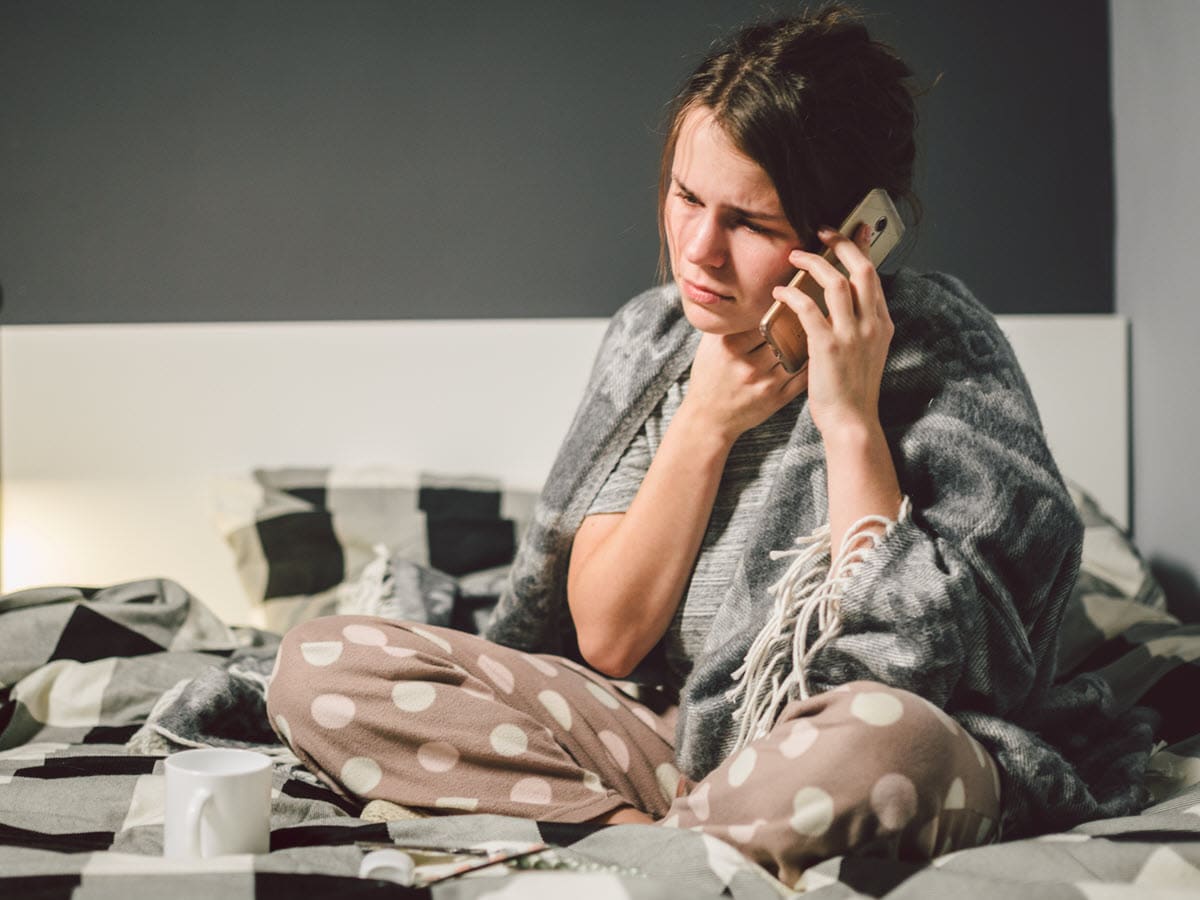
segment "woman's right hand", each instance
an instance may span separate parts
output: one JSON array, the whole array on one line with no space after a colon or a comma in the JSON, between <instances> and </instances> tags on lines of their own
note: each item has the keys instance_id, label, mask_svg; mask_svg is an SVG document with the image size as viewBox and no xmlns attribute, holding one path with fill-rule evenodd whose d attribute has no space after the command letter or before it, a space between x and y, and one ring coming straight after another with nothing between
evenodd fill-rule
<instances>
[{"instance_id":1,"label":"woman's right hand","mask_svg":"<svg viewBox=\"0 0 1200 900\"><path fill-rule=\"evenodd\" d=\"M757 330L725 335L703 333L691 369L691 376L686 395L679 412L701 422L723 436L731 444L743 433L760 424L807 389L807 366L792 376L785 371Z\"/></svg>"},{"instance_id":2,"label":"woman's right hand","mask_svg":"<svg viewBox=\"0 0 1200 900\"><path fill-rule=\"evenodd\" d=\"M568 573L567 598L582 655L592 667L611 677L623 678L643 659L668 629L690 580L732 444L743 432L762 422L807 388L807 372L789 377L756 331L725 336L702 333L684 400L669 424L636 495L625 513L587 516L574 538Z\"/></svg>"}]
</instances>

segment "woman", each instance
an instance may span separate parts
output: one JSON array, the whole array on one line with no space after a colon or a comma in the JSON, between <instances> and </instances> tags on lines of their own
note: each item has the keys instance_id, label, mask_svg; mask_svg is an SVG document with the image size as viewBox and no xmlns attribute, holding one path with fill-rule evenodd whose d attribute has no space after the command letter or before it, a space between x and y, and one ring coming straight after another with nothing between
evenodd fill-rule
<instances>
[{"instance_id":1,"label":"woman","mask_svg":"<svg viewBox=\"0 0 1200 900\"><path fill-rule=\"evenodd\" d=\"M923 856L1134 808L1141 796L1103 752L1084 760L1078 747L1105 722L1106 693L1099 681L1051 689L1056 629L1078 565L1081 525L1048 451L1025 380L991 316L951 277L907 272L882 280L865 255L864 234L847 239L829 230L874 186L909 196L915 143L909 69L842 8L746 29L704 61L677 97L663 159L659 218L674 281L634 299L615 315L486 639L442 629L359 617L315 620L287 634L268 699L273 724L304 762L340 791L428 809L491 812L562 821L643 822L698 828L738 847L790 885L819 859L848 852ZM756 330L775 298L794 310L808 335L810 362L794 376L782 370ZM617 690L609 680L635 673L679 698L660 714ZM803 291L784 286L797 268L806 269L825 291L828 319ZM830 248L847 275L812 251Z\"/></svg>"}]
</instances>

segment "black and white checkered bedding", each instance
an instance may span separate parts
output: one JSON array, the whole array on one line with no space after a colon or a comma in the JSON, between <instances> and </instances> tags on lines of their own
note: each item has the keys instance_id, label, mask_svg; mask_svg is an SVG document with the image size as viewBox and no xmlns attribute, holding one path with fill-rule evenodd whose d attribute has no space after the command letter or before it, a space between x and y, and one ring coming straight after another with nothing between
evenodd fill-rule
<instances>
[{"instance_id":1,"label":"black and white checkered bedding","mask_svg":"<svg viewBox=\"0 0 1200 900\"><path fill-rule=\"evenodd\" d=\"M522 863L537 869L513 874L502 886L514 897L530 896L522 879L557 897L571 891L599 891L598 896L778 897L773 881L725 845L691 832L642 826L611 829L534 822L493 816L457 816L382 822L362 819L363 807L322 787L277 746L270 853L183 863L161 857L164 792L163 754L131 754L126 744L145 742L144 724L187 702L188 691L211 696L208 685L252 685L268 664L278 637L266 632L227 627L175 583L148 580L94 592L68 588L27 591L0 598L0 882L0 898L137 897L213 898L402 896L477 897L497 891L497 880L467 876L419 890L356 877L364 852L358 842L387 842L409 847L474 847L484 842L547 843L553 848ZM273 737L253 715L254 693L247 687L238 699L218 690L218 707L202 711L187 734L181 726L156 736L164 752L194 744L252 746L268 750Z\"/></svg>"},{"instance_id":2,"label":"black and white checkered bedding","mask_svg":"<svg viewBox=\"0 0 1200 900\"><path fill-rule=\"evenodd\" d=\"M442 474L380 467L297 467L256 470L249 479L227 479L219 485L214 499L222 514L224 536L234 554L238 574L248 596L259 607L261 624L279 632L300 621L331 612L373 612L414 618L418 610L394 606L363 607L379 600L379 581L385 577L400 581L423 579L420 596L436 600L423 611L433 623L475 629L474 611L494 598L538 497L535 491L510 487L491 477ZM364 599L361 591L374 579L374 596ZM437 603L434 581L446 600ZM397 604L407 596L402 590L395 594Z\"/></svg>"},{"instance_id":3,"label":"black and white checkered bedding","mask_svg":"<svg viewBox=\"0 0 1200 900\"><path fill-rule=\"evenodd\" d=\"M369 811L321 786L276 743L261 714L261 691L278 640L275 633L227 626L171 581L147 581L95 591L65 588L28 591L0 598L0 898L175 897L374 896L495 897L775 897L788 892L726 845L696 833L648 826L574 827L479 815L373 821ZM1088 823L1070 832L960 852L926 863L838 858L810 869L800 887L816 896L912 898L1007 897L1152 898L1200 895L1200 663L1200 625L1182 625L1163 609L1162 597L1131 546L1085 495L1077 496L1087 527L1084 567L1065 628L1060 660L1064 674L1084 669L1101 670L1123 703L1144 703L1160 712L1164 741L1152 764L1156 804L1137 817ZM162 860L163 755L182 746L245 745L272 752L276 761L271 853L190 863ZM476 846L485 841L551 844L553 849L525 860L537 870L508 871L502 878L458 877L420 890L357 877L366 841L413 847ZM475 594L456 588L460 581L389 549L375 575L375 600L455 618L454 605Z\"/></svg>"}]
</instances>

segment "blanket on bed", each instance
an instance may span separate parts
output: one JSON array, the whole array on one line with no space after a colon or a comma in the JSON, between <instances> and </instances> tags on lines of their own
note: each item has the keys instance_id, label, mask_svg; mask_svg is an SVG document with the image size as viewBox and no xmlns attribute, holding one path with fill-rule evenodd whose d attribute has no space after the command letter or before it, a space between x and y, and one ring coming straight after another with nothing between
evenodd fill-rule
<instances>
[{"instance_id":1,"label":"blanket on bed","mask_svg":"<svg viewBox=\"0 0 1200 900\"><path fill-rule=\"evenodd\" d=\"M357 877L366 841L410 847L478 849L493 844L548 844L552 847L521 862L539 876L570 877L570 891L598 889L614 897L672 896L778 898L779 884L727 845L691 832L654 828L573 826L481 815L390 821L364 821L362 802L335 794L303 769L280 745L267 725L263 692L279 637L256 629L228 627L176 583L154 579L95 591L67 587L26 591L0 598L0 897L63 898L82 896L236 898L388 896L476 897L496 890L491 878L456 879L423 891ZM243 746L272 754L276 762L272 809L271 853L257 857L233 856L195 862L161 858L165 754L191 746ZM156 752L130 752L127 742ZM514 896L531 896L518 885Z\"/></svg>"},{"instance_id":2,"label":"blanket on bed","mask_svg":"<svg viewBox=\"0 0 1200 900\"><path fill-rule=\"evenodd\" d=\"M1010 347L990 314L952 277L901 271L885 286L895 332L882 382L881 418L910 510L862 560L840 599L841 630L811 661L806 681L815 692L857 679L876 680L914 692L943 707L990 750L1002 769L1004 804L1002 835L1016 836L1101 816L1131 813L1146 803L1140 775L1150 750L1151 728L1137 712L1120 715L1105 680L1084 675L1066 685L1052 685L1059 623L1078 568L1082 525L1046 444L1033 399ZM615 315L603 342L582 402L560 450L486 636L526 651L577 653L564 588L572 538L600 487L646 417L692 360L698 335L683 316L677 290L671 285L638 296ZM786 568L769 554L824 526L828 516L822 438L805 407L797 421L769 498L711 628L709 641L682 689L676 753L681 770L700 779L731 752L737 739L734 676L769 621L771 588ZM827 553L812 555L812 566L830 566ZM783 633L775 641L786 649L794 635Z\"/></svg>"},{"instance_id":3,"label":"blanket on bed","mask_svg":"<svg viewBox=\"0 0 1200 900\"><path fill-rule=\"evenodd\" d=\"M566 826L479 815L385 822L372 819L359 802L339 796L277 754L270 854L189 862L162 860L163 754L190 745L262 745L262 686L275 635L224 625L177 584L155 580L95 591L68 588L28 591L0 598L0 896L52 900L89 897L249 898L396 896L446 898L496 896L710 897L765 898L780 896L781 886L726 845L693 832L645 826ZM819 897L958 898L969 892L982 896L1148 898L1200 887L1200 724L1190 701L1200 686L1200 626L1182 626L1156 605L1118 599L1116 587L1093 576L1073 613L1080 622L1062 656L1068 665L1101 666L1126 702L1147 701L1163 712L1179 742L1155 755L1156 807L1141 816L1092 822L1066 834L981 848L923 863L845 858L829 860L807 873L802 887ZM429 848L543 842L553 849L528 861L540 871L516 872L502 880L457 877L419 891L356 876L365 852L359 841ZM125 743L147 733L147 723L164 745L152 754L131 754Z\"/></svg>"}]
</instances>

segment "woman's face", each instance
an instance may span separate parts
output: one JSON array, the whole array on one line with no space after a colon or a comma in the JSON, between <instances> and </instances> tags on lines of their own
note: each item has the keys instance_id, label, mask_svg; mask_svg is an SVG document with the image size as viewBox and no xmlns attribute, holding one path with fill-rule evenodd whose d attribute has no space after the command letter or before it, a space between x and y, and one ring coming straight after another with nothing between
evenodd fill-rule
<instances>
[{"instance_id":1,"label":"woman's face","mask_svg":"<svg viewBox=\"0 0 1200 900\"><path fill-rule=\"evenodd\" d=\"M716 334L733 334L754 329L773 301L771 288L788 281L795 270L787 261L788 253L802 244L787 219L772 182L764 170L734 147L713 117L711 108L700 106L687 113L680 128L672 165L672 182L664 210L664 222L672 273L682 293L685 314L695 329Z\"/></svg>"}]
</instances>

